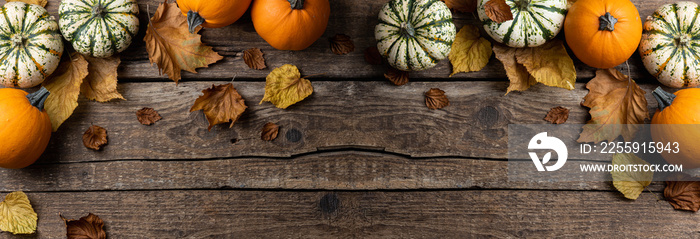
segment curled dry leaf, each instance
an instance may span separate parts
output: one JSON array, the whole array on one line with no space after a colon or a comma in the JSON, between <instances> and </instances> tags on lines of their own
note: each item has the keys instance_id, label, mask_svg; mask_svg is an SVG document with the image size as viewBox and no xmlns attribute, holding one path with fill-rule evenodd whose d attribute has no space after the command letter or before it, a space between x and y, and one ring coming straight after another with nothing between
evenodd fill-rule
<instances>
[{"instance_id":1,"label":"curled dry leaf","mask_svg":"<svg viewBox=\"0 0 700 239\"><path fill-rule=\"evenodd\" d=\"M84 134L82 138L83 140L84 146L90 149L96 150L100 150L102 147L108 143L108 138L106 129L96 125L92 125Z\"/></svg>"},{"instance_id":2,"label":"curled dry leaf","mask_svg":"<svg viewBox=\"0 0 700 239\"><path fill-rule=\"evenodd\" d=\"M107 102L114 99L120 99L124 100L124 98L117 90L117 70L120 63L120 58L115 56L104 58L99 58L84 56L84 57L88 63L88 74L81 84L80 93L87 98L91 100L95 100L99 102Z\"/></svg>"},{"instance_id":3,"label":"curled dry leaf","mask_svg":"<svg viewBox=\"0 0 700 239\"><path fill-rule=\"evenodd\" d=\"M38 5L44 7L46 7L47 3L48 3L47 0L7 0L8 4L10 2L23 2L29 4L33 4Z\"/></svg>"},{"instance_id":4,"label":"curled dry leaf","mask_svg":"<svg viewBox=\"0 0 700 239\"><path fill-rule=\"evenodd\" d=\"M366 48L364 52L364 58L366 62L372 65L378 65L382 64L382 57L379 52L377 47L376 46L373 46Z\"/></svg>"},{"instance_id":5,"label":"curled dry leaf","mask_svg":"<svg viewBox=\"0 0 700 239\"><path fill-rule=\"evenodd\" d=\"M695 177L682 173L673 173L666 180L666 187L664 190L664 197L676 210L684 210L696 212L700 209L700 178Z\"/></svg>"},{"instance_id":6,"label":"curled dry leaf","mask_svg":"<svg viewBox=\"0 0 700 239\"><path fill-rule=\"evenodd\" d=\"M445 107L449 105L449 101L447 97L446 96L444 91L437 88L431 88L430 90L425 93L425 103L428 108L433 109L440 109Z\"/></svg>"},{"instance_id":7,"label":"curled dry leaf","mask_svg":"<svg viewBox=\"0 0 700 239\"><path fill-rule=\"evenodd\" d=\"M460 72L467 72L478 71L487 65L492 53L491 43L483 37L480 37L480 31L478 27L471 25L466 25L461 29L460 29L452 45L452 49L448 55L448 57L453 67L452 73L449 75L452 76Z\"/></svg>"},{"instance_id":8,"label":"curled dry leaf","mask_svg":"<svg viewBox=\"0 0 700 239\"><path fill-rule=\"evenodd\" d=\"M442 0L447 6L447 7L456 11L463 12L475 12L477 7L477 1L479 0Z\"/></svg>"},{"instance_id":9,"label":"curled dry leaf","mask_svg":"<svg viewBox=\"0 0 700 239\"><path fill-rule=\"evenodd\" d=\"M649 170L640 170L636 171L632 170L626 170L622 171L612 171L613 185L619 191L628 199L636 200L642 192L651 182L653 178L653 171ZM634 165L648 165L650 164L631 153L624 153L622 154L615 154L613 157L612 164L621 167L628 167Z\"/></svg>"},{"instance_id":10,"label":"curled dry leaf","mask_svg":"<svg viewBox=\"0 0 700 239\"><path fill-rule=\"evenodd\" d=\"M82 55L78 53L72 53L69 58L64 58L52 75L43 82L43 86L51 93L44 104L52 125L54 133L64 121L70 117L75 109L78 105L78 98L81 89L81 85L88 74L88 63Z\"/></svg>"},{"instance_id":11,"label":"curled dry leaf","mask_svg":"<svg viewBox=\"0 0 700 239\"><path fill-rule=\"evenodd\" d=\"M503 64L509 79L511 83L508 89L507 93L514 90L521 91L525 90L537 82L547 85L571 90L575 88L576 73L573 61L568 54L564 46L563 41L555 39L537 47L521 48L511 48L498 44L494 45L494 52L496 56Z\"/></svg>"},{"instance_id":12,"label":"curled dry leaf","mask_svg":"<svg viewBox=\"0 0 700 239\"><path fill-rule=\"evenodd\" d=\"M333 53L338 55L342 55L347 54L353 51L354 51L355 47L353 42L351 38L348 36L344 34L336 34L336 35L330 38L330 46Z\"/></svg>"},{"instance_id":13,"label":"curled dry leaf","mask_svg":"<svg viewBox=\"0 0 700 239\"><path fill-rule=\"evenodd\" d=\"M493 47L493 51L497 59L502 62L506 71L507 76L510 82L509 86L507 90L507 94L512 91L524 91L533 85L537 83L534 77L529 74L527 70L523 65L518 63L516 57L515 53L517 50L517 48L513 48L500 44L495 44Z\"/></svg>"},{"instance_id":14,"label":"curled dry leaf","mask_svg":"<svg viewBox=\"0 0 700 239\"><path fill-rule=\"evenodd\" d=\"M212 87L202 91L203 95L197 98L190 110L190 112L201 110L203 111L209 123L208 131L215 125L218 124L231 122L229 127L233 127L234 124L247 108L244 100L231 83L216 86L212 85Z\"/></svg>"},{"instance_id":15,"label":"curled dry leaf","mask_svg":"<svg viewBox=\"0 0 700 239\"><path fill-rule=\"evenodd\" d=\"M249 66L249 68L254 69L261 70L266 68L265 59L264 59L262 51L258 48L252 48L245 50L243 53L243 59L245 63L245 64Z\"/></svg>"},{"instance_id":16,"label":"curled dry leaf","mask_svg":"<svg viewBox=\"0 0 700 239\"><path fill-rule=\"evenodd\" d=\"M279 125L276 124L271 122L268 122L263 126L261 135L261 139L265 141L271 141L277 138L279 130Z\"/></svg>"},{"instance_id":17,"label":"curled dry leaf","mask_svg":"<svg viewBox=\"0 0 700 239\"><path fill-rule=\"evenodd\" d=\"M544 119L545 120L551 123L556 124L561 124L566 122L568 118L569 114L569 109L559 106L557 107L551 108L551 109L548 113Z\"/></svg>"},{"instance_id":18,"label":"curled dry leaf","mask_svg":"<svg viewBox=\"0 0 700 239\"><path fill-rule=\"evenodd\" d=\"M151 64L157 64L160 71L168 75L170 79L178 83L181 78L181 71L185 70L189 72L196 73L196 68L205 67L224 58L201 42L201 36L197 33L202 27L197 28L193 34L189 32L187 20L175 3L168 3L165 0L158 8L153 16L150 20L148 26L144 39Z\"/></svg>"},{"instance_id":19,"label":"curled dry leaf","mask_svg":"<svg viewBox=\"0 0 700 239\"><path fill-rule=\"evenodd\" d=\"M398 70L392 67L389 67L387 71L388 72L384 74L385 79L386 78L394 84L398 86L404 85L408 83L409 81L409 72L405 71Z\"/></svg>"},{"instance_id":20,"label":"curled dry leaf","mask_svg":"<svg viewBox=\"0 0 700 239\"><path fill-rule=\"evenodd\" d=\"M639 124L643 124L645 119L649 118L649 113L647 107L647 101L645 97L646 92L639 87L635 81L613 68L614 69L601 69L596 72L596 77L586 84L586 88L589 89L589 93L584 97L583 106L590 108L591 119L584 127L577 142L593 142L597 143L606 140L610 142L614 140L621 134L626 141L631 141L634 137L639 128Z\"/></svg>"},{"instance_id":21,"label":"curled dry leaf","mask_svg":"<svg viewBox=\"0 0 700 239\"><path fill-rule=\"evenodd\" d=\"M104 230L104 223L102 219L95 215L90 212L88 215L77 220L65 219L60 213L59 215L64 222L66 226L66 235L68 239L106 239L106 233Z\"/></svg>"},{"instance_id":22,"label":"curled dry leaf","mask_svg":"<svg viewBox=\"0 0 700 239\"><path fill-rule=\"evenodd\" d=\"M505 0L489 0L484 6L486 15L494 22L501 23L506 21L513 20L513 17L510 6L506 4Z\"/></svg>"},{"instance_id":23,"label":"curled dry leaf","mask_svg":"<svg viewBox=\"0 0 700 239\"><path fill-rule=\"evenodd\" d=\"M4 200L0 204L0 230L16 234L31 234L36 231L38 218L36 213L31 205L27 196L24 192L18 191L6 195Z\"/></svg>"},{"instance_id":24,"label":"curled dry leaf","mask_svg":"<svg viewBox=\"0 0 700 239\"><path fill-rule=\"evenodd\" d=\"M162 118L157 111L156 112L153 108L145 107L136 112L136 115L139 122L144 125L151 125L158 121L162 119Z\"/></svg>"},{"instance_id":25,"label":"curled dry leaf","mask_svg":"<svg viewBox=\"0 0 700 239\"><path fill-rule=\"evenodd\" d=\"M288 107L304 99L313 93L313 88L309 80L301 77L301 75L297 67L289 64L286 64L273 70L266 78L265 94L263 98L260 102L261 105L264 102L270 102L278 108L286 109Z\"/></svg>"}]
</instances>

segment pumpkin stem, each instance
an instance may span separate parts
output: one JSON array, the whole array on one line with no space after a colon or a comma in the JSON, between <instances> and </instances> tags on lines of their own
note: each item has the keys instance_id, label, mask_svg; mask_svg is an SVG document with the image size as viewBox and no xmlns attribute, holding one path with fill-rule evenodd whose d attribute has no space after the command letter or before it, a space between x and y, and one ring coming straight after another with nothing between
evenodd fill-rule
<instances>
[{"instance_id":1,"label":"pumpkin stem","mask_svg":"<svg viewBox=\"0 0 700 239\"><path fill-rule=\"evenodd\" d=\"M529 7L530 3L531 0L519 0L515 2L516 7L520 10L522 11L527 9Z\"/></svg>"},{"instance_id":2,"label":"pumpkin stem","mask_svg":"<svg viewBox=\"0 0 700 239\"><path fill-rule=\"evenodd\" d=\"M93 7L92 12L93 16L105 17L104 16L104 12L105 8L100 4L99 3Z\"/></svg>"},{"instance_id":3,"label":"pumpkin stem","mask_svg":"<svg viewBox=\"0 0 700 239\"><path fill-rule=\"evenodd\" d=\"M50 93L45 87L41 87L37 92L31 93L26 96L32 106L34 106L40 110L41 111L45 110L44 109L44 105L45 101L50 94Z\"/></svg>"},{"instance_id":4,"label":"pumpkin stem","mask_svg":"<svg viewBox=\"0 0 700 239\"><path fill-rule=\"evenodd\" d=\"M198 13L191 10L187 12L187 19L190 33L194 33L194 32L198 26L199 26L205 22L205 19L201 17Z\"/></svg>"},{"instance_id":5,"label":"pumpkin stem","mask_svg":"<svg viewBox=\"0 0 700 239\"><path fill-rule=\"evenodd\" d=\"M688 46L691 40L691 37L686 34L682 34L682 35L676 38L676 44L679 46Z\"/></svg>"},{"instance_id":6,"label":"pumpkin stem","mask_svg":"<svg viewBox=\"0 0 700 239\"><path fill-rule=\"evenodd\" d=\"M291 8L295 10L299 10L303 9L304 0L288 0L288 1L290 4Z\"/></svg>"},{"instance_id":7,"label":"pumpkin stem","mask_svg":"<svg viewBox=\"0 0 700 239\"><path fill-rule=\"evenodd\" d=\"M25 39L20 35L22 34L16 34L12 36L11 39L12 46L15 47L24 46L24 43Z\"/></svg>"},{"instance_id":8,"label":"pumpkin stem","mask_svg":"<svg viewBox=\"0 0 700 239\"><path fill-rule=\"evenodd\" d=\"M413 38L415 35L415 31L411 24L408 22L402 22L401 25L400 34L405 37L409 38Z\"/></svg>"},{"instance_id":9,"label":"pumpkin stem","mask_svg":"<svg viewBox=\"0 0 700 239\"><path fill-rule=\"evenodd\" d=\"M610 31L614 31L614 25L619 21L608 12L606 12L606 14L599 17L600 24L599 29L601 31L605 30Z\"/></svg>"},{"instance_id":10,"label":"pumpkin stem","mask_svg":"<svg viewBox=\"0 0 700 239\"><path fill-rule=\"evenodd\" d=\"M652 93L652 94L655 98L657 100L659 109L662 110L671 105L676 96L677 95L664 91L661 87L657 87Z\"/></svg>"}]
</instances>

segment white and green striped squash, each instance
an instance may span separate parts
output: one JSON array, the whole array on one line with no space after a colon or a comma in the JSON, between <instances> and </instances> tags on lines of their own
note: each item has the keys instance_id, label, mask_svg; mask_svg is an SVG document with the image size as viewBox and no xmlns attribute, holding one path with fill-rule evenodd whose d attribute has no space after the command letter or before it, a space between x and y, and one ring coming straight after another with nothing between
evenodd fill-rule
<instances>
[{"instance_id":1,"label":"white and green striped squash","mask_svg":"<svg viewBox=\"0 0 700 239\"><path fill-rule=\"evenodd\" d=\"M485 12L485 4L490 0L479 0L477 11L478 15L484 26L485 31L494 39L511 47L536 47L555 37L560 31L564 22L567 10L567 0L505 0L506 4L509 6L513 16L513 20L498 23L490 19Z\"/></svg>"},{"instance_id":2,"label":"white and green striped squash","mask_svg":"<svg viewBox=\"0 0 700 239\"><path fill-rule=\"evenodd\" d=\"M58 67L63 50L63 42L56 22L42 6L28 4L21 2L9 2L2 6L0 20L0 83L7 87L31 88L40 84Z\"/></svg>"},{"instance_id":3,"label":"white and green striped squash","mask_svg":"<svg viewBox=\"0 0 700 239\"><path fill-rule=\"evenodd\" d=\"M139 25L139 21L137 16L139 12L138 6L136 0L62 0L59 9L59 21L60 29L63 35L72 45L76 51L84 55L103 58L125 50L130 44L134 36L138 33Z\"/></svg>"},{"instance_id":4,"label":"white and green striped squash","mask_svg":"<svg viewBox=\"0 0 700 239\"><path fill-rule=\"evenodd\" d=\"M379 23L375 28L375 37L377 41L377 47L381 55L386 58L389 64L395 68L404 71L418 71L427 69L435 66L437 62L447 57L456 35L456 29L453 23L451 12L444 3L438 0L392 0L383 7L379 14Z\"/></svg>"},{"instance_id":5,"label":"white and green striped squash","mask_svg":"<svg viewBox=\"0 0 700 239\"><path fill-rule=\"evenodd\" d=\"M694 87L700 85L700 7L695 2L677 2L679 3L667 4L662 6L649 16L643 26L643 32L640 44L639 51L646 69L664 85L677 88L686 87Z\"/></svg>"}]
</instances>

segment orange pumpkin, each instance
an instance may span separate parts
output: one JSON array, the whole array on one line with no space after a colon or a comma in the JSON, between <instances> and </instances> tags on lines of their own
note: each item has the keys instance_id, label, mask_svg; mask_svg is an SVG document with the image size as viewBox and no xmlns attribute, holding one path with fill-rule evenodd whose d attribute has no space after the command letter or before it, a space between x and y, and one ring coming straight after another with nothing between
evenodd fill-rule
<instances>
[{"instance_id":1,"label":"orange pumpkin","mask_svg":"<svg viewBox=\"0 0 700 239\"><path fill-rule=\"evenodd\" d=\"M628 0L578 0L571 6L566 17L564 25L565 36L567 43L578 59L590 66L603 69L611 68L625 62L636 50L641 40L642 24L637 8Z\"/></svg>"},{"instance_id":2,"label":"orange pumpkin","mask_svg":"<svg viewBox=\"0 0 700 239\"><path fill-rule=\"evenodd\" d=\"M251 12L251 16L256 32L273 47L280 50L302 50L313 44L325 32L330 14L330 5L328 0L255 0L252 5Z\"/></svg>"},{"instance_id":3,"label":"orange pumpkin","mask_svg":"<svg viewBox=\"0 0 700 239\"><path fill-rule=\"evenodd\" d=\"M52 129L48 114L43 108L44 102L50 93L43 86L39 91L29 94L22 90L10 88L4 88L0 89L0 123L0 139L2 139L2 143L0 143L0 167L7 168L23 168L28 166L35 162L41 155L47 146L50 138Z\"/></svg>"},{"instance_id":4,"label":"orange pumpkin","mask_svg":"<svg viewBox=\"0 0 700 239\"><path fill-rule=\"evenodd\" d=\"M209 28L218 28L230 25L239 19L247 10L252 0L177 0L177 3L183 15L187 16L189 28L189 32L194 32L197 26L201 26Z\"/></svg>"},{"instance_id":5,"label":"orange pumpkin","mask_svg":"<svg viewBox=\"0 0 700 239\"><path fill-rule=\"evenodd\" d=\"M696 168L700 167L700 149L697 145L700 138L700 88L691 88L680 90L673 94L663 91L660 87L652 92L659 104L659 108L652 118L651 134L654 142L661 142L665 144L677 142L679 151L677 153L665 151L661 153L662 157L670 164L682 164L684 168ZM665 124L663 125L654 125L656 124Z\"/></svg>"}]
</instances>

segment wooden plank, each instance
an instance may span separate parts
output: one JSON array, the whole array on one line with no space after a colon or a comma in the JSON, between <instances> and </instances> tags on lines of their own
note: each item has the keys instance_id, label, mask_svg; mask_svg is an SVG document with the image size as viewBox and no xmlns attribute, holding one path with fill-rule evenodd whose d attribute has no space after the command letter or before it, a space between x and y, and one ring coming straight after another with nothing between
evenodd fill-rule
<instances>
[{"instance_id":1,"label":"wooden plank","mask_svg":"<svg viewBox=\"0 0 700 239\"><path fill-rule=\"evenodd\" d=\"M91 212L104 219L108 237L113 238L306 238L312 237L357 238L377 237L386 238L446 238L497 237L576 237L615 238L628 237L661 238L692 238L698 235L697 223L700 214L676 211L666 202L657 200L657 195L645 192L635 201L625 200L617 192L527 191L488 190L483 191L373 192L315 192L206 190L186 191L145 191L62 193L27 193L39 217L38 238L65 238L65 226L57 214L61 213L69 218L78 218ZM2 232L0 238L13 238L10 234Z\"/></svg>"}]
</instances>

